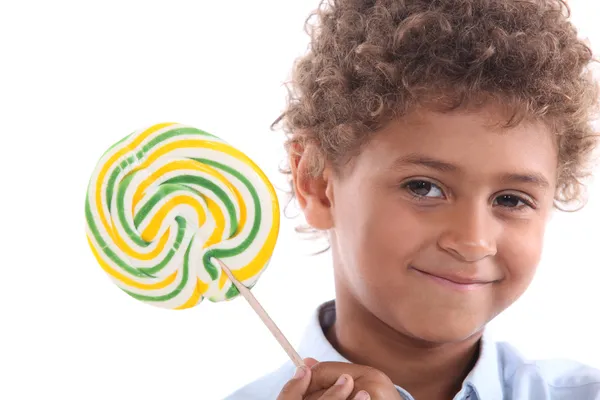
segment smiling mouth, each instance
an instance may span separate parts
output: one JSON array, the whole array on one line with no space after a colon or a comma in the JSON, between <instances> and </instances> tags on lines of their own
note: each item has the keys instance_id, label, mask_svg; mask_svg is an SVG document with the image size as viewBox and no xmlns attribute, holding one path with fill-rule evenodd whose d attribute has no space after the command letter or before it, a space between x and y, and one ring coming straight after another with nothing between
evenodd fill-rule
<instances>
[{"instance_id":1,"label":"smiling mouth","mask_svg":"<svg viewBox=\"0 0 600 400\"><path fill-rule=\"evenodd\" d=\"M411 267L411 268L420 275L430 280L446 287L462 291L470 291L479 289L490 285L494 281L487 281L468 279L456 277L445 277L436 275Z\"/></svg>"}]
</instances>

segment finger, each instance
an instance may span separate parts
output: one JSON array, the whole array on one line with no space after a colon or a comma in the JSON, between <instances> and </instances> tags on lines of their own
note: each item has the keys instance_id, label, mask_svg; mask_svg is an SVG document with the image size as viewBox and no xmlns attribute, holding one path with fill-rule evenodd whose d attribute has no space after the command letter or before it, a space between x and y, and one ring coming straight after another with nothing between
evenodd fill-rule
<instances>
[{"instance_id":1,"label":"finger","mask_svg":"<svg viewBox=\"0 0 600 400\"><path fill-rule=\"evenodd\" d=\"M369 394L365 391L364 390L360 390L352 399L353 400L371 400L371 398Z\"/></svg>"},{"instance_id":2,"label":"finger","mask_svg":"<svg viewBox=\"0 0 600 400\"><path fill-rule=\"evenodd\" d=\"M286 384L282 389L276 400L302 400L307 392L311 377L312 374L310 368L305 366L297 369L293 378L289 381Z\"/></svg>"},{"instance_id":3,"label":"finger","mask_svg":"<svg viewBox=\"0 0 600 400\"><path fill-rule=\"evenodd\" d=\"M322 400L347 400L353 391L354 385L353 378L349 375L343 373L337 380L333 386L326 390L324 394L318 399Z\"/></svg>"},{"instance_id":4,"label":"finger","mask_svg":"<svg viewBox=\"0 0 600 400\"><path fill-rule=\"evenodd\" d=\"M330 388L342 374L349 374L353 379L355 381L367 373L371 371L371 367L359 366L354 364L338 362L319 362L311 368L311 381L308 389L308 393L316 392L316 391Z\"/></svg>"}]
</instances>

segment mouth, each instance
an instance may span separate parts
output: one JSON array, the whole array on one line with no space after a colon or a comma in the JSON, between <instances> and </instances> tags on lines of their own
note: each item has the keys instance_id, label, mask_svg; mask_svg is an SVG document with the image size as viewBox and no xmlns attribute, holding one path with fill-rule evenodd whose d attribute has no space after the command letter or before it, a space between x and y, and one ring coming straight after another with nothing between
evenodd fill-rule
<instances>
[{"instance_id":1,"label":"mouth","mask_svg":"<svg viewBox=\"0 0 600 400\"><path fill-rule=\"evenodd\" d=\"M488 280L474 279L456 276L442 276L426 272L413 267L409 267L423 277L446 287L461 291L471 291L483 288L493 283L495 281Z\"/></svg>"}]
</instances>

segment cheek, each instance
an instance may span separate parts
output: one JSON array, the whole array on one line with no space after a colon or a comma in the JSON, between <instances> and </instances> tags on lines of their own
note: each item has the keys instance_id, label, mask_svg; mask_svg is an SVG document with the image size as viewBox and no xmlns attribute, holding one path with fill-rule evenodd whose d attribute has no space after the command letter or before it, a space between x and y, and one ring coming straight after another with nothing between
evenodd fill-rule
<instances>
[{"instance_id":1,"label":"cheek","mask_svg":"<svg viewBox=\"0 0 600 400\"><path fill-rule=\"evenodd\" d=\"M336 232L339 249L339 254L347 274L351 280L358 280L357 284L381 287L390 285L390 282L399 282L402 280L393 278L396 274L400 276L406 268L406 262L428 242L424 240L425 228L419 221L419 217L407 207L401 207L399 201L392 196L379 194L375 191L359 195L360 199L355 199L350 206L344 205L336 219Z\"/></svg>"},{"instance_id":2,"label":"cheek","mask_svg":"<svg viewBox=\"0 0 600 400\"><path fill-rule=\"evenodd\" d=\"M400 267L399 263L406 263L432 241L427 238L431 235L427 226L419 215L406 205L402 206L392 201L387 204L379 204L379 207L375 207L369 221L365 225L371 233L366 239L370 255L381 259L381 265L393 263Z\"/></svg>"},{"instance_id":3,"label":"cheek","mask_svg":"<svg viewBox=\"0 0 600 400\"><path fill-rule=\"evenodd\" d=\"M527 288L531 282L534 276L540 261L544 238L545 224L543 221L529 221L525 229L507 229L504 233L498 245L498 261L505 270L504 297L508 305L517 300Z\"/></svg>"}]
</instances>

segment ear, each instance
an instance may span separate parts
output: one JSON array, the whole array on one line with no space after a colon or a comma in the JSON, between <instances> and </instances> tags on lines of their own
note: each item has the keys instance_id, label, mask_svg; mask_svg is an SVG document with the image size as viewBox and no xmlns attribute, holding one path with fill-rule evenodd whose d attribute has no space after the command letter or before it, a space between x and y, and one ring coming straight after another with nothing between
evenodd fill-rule
<instances>
[{"instance_id":1,"label":"ear","mask_svg":"<svg viewBox=\"0 0 600 400\"><path fill-rule=\"evenodd\" d=\"M304 147L298 144L294 144L290 150L289 155L289 163L291 168L294 192L299 205L305 216L307 223L312 227L319 230L327 230L333 228L332 207L333 202L332 177L330 170L327 166L321 175L315 177L311 173L311 161L317 153L317 149L313 145L309 144Z\"/></svg>"}]
</instances>

